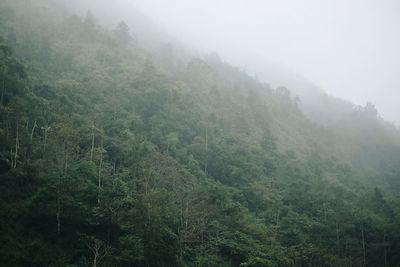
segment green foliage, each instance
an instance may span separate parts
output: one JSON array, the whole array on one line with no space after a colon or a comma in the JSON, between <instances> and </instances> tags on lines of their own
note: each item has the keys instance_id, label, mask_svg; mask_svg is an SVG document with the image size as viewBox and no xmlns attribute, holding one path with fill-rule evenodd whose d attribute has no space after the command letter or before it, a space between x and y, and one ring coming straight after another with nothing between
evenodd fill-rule
<instances>
[{"instance_id":1,"label":"green foliage","mask_svg":"<svg viewBox=\"0 0 400 267\"><path fill-rule=\"evenodd\" d=\"M176 62L171 46L163 47L169 53L159 60L151 60L149 55L130 40L127 25L121 24L113 34L100 28L92 14L88 13L85 19L74 16L62 19L57 8L39 16L40 8L32 3L32 10L25 9L15 1L0 2L0 34L16 38L2 38L0 42L0 217L0 263L5 266L246 266L397 266L399 259L399 200L394 196L399 184L398 149L388 141L371 154L369 146L357 166L345 157L338 159L332 147L347 145L339 140L327 142L332 133L308 121L300 111L287 88L283 87L275 92L239 70L224 63L215 55L205 59L194 59L185 67L164 70ZM366 124L376 125L377 116L373 106L369 105L360 114ZM384 181L375 188L362 174L372 169L369 180ZM10 14L6 21L2 14Z\"/></svg>"}]
</instances>

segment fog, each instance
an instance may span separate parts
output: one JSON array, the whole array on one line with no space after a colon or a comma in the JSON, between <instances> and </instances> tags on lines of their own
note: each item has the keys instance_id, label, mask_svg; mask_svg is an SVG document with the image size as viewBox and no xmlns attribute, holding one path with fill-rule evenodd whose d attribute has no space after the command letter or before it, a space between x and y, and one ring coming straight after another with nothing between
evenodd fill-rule
<instances>
[{"instance_id":1,"label":"fog","mask_svg":"<svg viewBox=\"0 0 400 267\"><path fill-rule=\"evenodd\" d=\"M384 119L400 123L400 15L400 0L324 0L285 0L281 1L263 0L205 0L199 1L177 0L124 0L131 2L146 15L179 38L205 51L217 51L226 61L245 67L250 74L255 73L263 80L265 71L261 66L264 61L266 66L273 62L285 68L292 70L329 93L352 101L357 104L363 105L368 101L374 102Z\"/></svg>"},{"instance_id":2,"label":"fog","mask_svg":"<svg viewBox=\"0 0 400 267\"><path fill-rule=\"evenodd\" d=\"M259 79L274 86L287 85L293 90L307 88L304 83L315 85L332 95L349 100L358 105L364 105L368 101L373 102L377 107L382 117L389 121L400 124L400 106L398 102L400 98L400 19L400 1L394 0L301 0L283 0L279 1L265 0L135 0L120 0L112 2L113 10L108 7L101 8L100 2L111 2L98 0L88 1L91 9L101 17L130 20L130 16L138 16L133 11L134 7L154 22L158 26L178 39L203 52L216 51L225 61L244 68L250 75L257 75ZM131 25L135 32L135 25Z\"/></svg>"}]
</instances>

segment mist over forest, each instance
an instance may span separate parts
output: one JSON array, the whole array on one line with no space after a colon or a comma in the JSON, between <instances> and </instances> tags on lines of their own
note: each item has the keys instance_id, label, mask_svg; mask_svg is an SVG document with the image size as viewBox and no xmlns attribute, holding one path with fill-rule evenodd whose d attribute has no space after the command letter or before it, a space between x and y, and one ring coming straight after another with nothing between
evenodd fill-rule
<instances>
[{"instance_id":1,"label":"mist over forest","mask_svg":"<svg viewBox=\"0 0 400 267\"><path fill-rule=\"evenodd\" d=\"M398 105L400 80L400 39L399 2L392 0L382 2L377 0L329 1L305 0L266 1L100 0L0 0L0 266L40 267L44 266L231 267L337 267L400 267L400 110Z\"/></svg>"}]
</instances>

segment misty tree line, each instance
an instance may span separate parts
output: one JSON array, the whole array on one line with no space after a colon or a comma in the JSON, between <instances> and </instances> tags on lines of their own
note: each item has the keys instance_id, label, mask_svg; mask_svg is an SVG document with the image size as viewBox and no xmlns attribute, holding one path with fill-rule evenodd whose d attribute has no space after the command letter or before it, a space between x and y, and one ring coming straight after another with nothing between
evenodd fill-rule
<instances>
[{"instance_id":1,"label":"misty tree line","mask_svg":"<svg viewBox=\"0 0 400 267\"><path fill-rule=\"evenodd\" d=\"M83 19L72 14L62 17L58 9L45 11L33 4L27 9L18 2L6 1L0 4L0 82L1 89L0 111L0 265L9 266L347 266L399 266L399 201L397 197L382 190L385 186L367 182L354 164L335 157L330 146L342 145L328 130L322 129L304 117L295 99L285 87L274 90L250 77L242 71L223 62L215 55L190 60L187 64L179 63L172 44L161 45L158 54L151 54L140 46L140 41L123 21L112 32L100 27L91 13ZM398 189L399 167L388 159L381 179ZM379 125L379 119L366 108L356 112L366 121L365 125ZM359 159L368 164L372 159L373 149L365 144L365 152L372 157ZM399 151L386 149L380 153L394 159ZM382 166L373 169L380 175Z\"/></svg>"}]
</instances>

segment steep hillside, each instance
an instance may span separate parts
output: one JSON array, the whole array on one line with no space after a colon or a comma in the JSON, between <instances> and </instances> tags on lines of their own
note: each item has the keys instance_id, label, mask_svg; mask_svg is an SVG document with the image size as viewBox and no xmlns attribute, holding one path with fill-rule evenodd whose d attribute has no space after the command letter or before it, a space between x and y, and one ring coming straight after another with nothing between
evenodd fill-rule
<instances>
[{"instance_id":1,"label":"steep hillside","mask_svg":"<svg viewBox=\"0 0 400 267\"><path fill-rule=\"evenodd\" d=\"M215 54L180 62L174 54L172 45L162 45L158 53L151 52L125 23L119 23L112 32L102 28L91 13L82 18L59 6L36 2L7 0L0 3L0 79L1 83L0 128L0 266L262 266L397 266L400 261L399 199L385 190L389 186L393 191L399 188L399 169L396 142L400 133L393 130L387 135L386 124L368 109L353 111L359 123L337 131L314 123L303 114L297 101L285 87L273 89L223 61ZM359 143L348 140L349 136L360 139ZM371 181L382 181L376 188ZM351 154L351 160L342 155ZM365 151L358 150L365 144Z\"/></svg>"}]
</instances>

